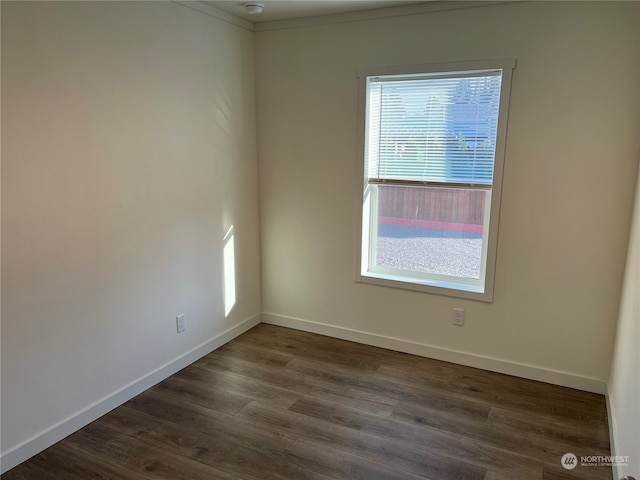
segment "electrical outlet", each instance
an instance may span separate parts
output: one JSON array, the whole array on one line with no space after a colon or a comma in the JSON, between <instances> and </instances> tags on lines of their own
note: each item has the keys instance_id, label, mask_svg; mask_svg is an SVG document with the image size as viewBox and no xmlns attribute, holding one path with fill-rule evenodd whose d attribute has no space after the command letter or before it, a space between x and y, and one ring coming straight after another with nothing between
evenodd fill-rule
<instances>
[{"instance_id":1,"label":"electrical outlet","mask_svg":"<svg viewBox=\"0 0 640 480\"><path fill-rule=\"evenodd\" d=\"M464 325L465 317L464 319L465 314L464 309L459 308L455 308L453 309L452 310L452 325L459 326L464 326Z\"/></svg>"},{"instance_id":2,"label":"electrical outlet","mask_svg":"<svg viewBox=\"0 0 640 480\"><path fill-rule=\"evenodd\" d=\"M180 333L186 330L186 321L185 314L181 314L176 317L177 333Z\"/></svg>"}]
</instances>

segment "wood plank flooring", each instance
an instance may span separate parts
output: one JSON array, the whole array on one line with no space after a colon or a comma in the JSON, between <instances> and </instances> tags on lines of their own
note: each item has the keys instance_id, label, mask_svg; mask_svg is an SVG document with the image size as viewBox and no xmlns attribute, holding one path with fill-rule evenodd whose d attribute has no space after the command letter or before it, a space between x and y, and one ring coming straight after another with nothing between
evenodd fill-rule
<instances>
[{"instance_id":1,"label":"wood plank flooring","mask_svg":"<svg viewBox=\"0 0 640 480\"><path fill-rule=\"evenodd\" d=\"M195 363L2 476L2 480L35 479L152 479L191 480L207 479L290 480L314 479L409 480L531 480L612 479L611 467L581 466L566 471L559 462L563 454L570 452L578 455L610 455L605 401L602 396L279 327L261 324Z\"/></svg>"}]
</instances>

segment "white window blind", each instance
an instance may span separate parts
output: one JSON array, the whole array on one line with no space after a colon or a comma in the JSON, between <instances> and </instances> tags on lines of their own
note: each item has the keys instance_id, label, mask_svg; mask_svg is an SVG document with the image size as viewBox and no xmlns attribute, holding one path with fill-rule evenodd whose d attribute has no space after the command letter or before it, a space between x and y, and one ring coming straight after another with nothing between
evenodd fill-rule
<instances>
[{"instance_id":1,"label":"white window blind","mask_svg":"<svg viewBox=\"0 0 640 480\"><path fill-rule=\"evenodd\" d=\"M492 186L502 74L501 68L448 74L393 75L367 78L368 107L367 116L367 138L365 142L368 178L369 183L398 182L443 183L477 186Z\"/></svg>"}]
</instances>

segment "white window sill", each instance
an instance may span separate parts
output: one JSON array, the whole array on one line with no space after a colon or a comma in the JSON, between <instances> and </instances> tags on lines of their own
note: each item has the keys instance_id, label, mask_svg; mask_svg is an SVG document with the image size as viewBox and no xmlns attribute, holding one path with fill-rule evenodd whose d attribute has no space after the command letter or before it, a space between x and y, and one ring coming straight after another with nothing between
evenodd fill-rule
<instances>
[{"instance_id":1,"label":"white window sill","mask_svg":"<svg viewBox=\"0 0 640 480\"><path fill-rule=\"evenodd\" d=\"M489 303L493 301L493 293L492 288L488 290L483 291L482 287L461 283L457 283L441 281L433 281L417 278L412 278L374 272L367 272L357 276L356 282L361 283L415 291L481 301Z\"/></svg>"}]
</instances>

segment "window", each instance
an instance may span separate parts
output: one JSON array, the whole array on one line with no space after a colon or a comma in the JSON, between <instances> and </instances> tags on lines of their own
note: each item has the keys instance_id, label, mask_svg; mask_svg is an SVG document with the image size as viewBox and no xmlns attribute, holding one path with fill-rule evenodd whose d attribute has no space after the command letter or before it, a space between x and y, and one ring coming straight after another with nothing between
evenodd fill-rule
<instances>
[{"instance_id":1,"label":"window","mask_svg":"<svg viewBox=\"0 0 640 480\"><path fill-rule=\"evenodd\" d=\"M357 281L488 301L492 301L505 138L511 73L516 61L511 59L497 62L473 62L404 68L398 67L360 72L361 102L361 121L364 128L362 173L363 177L362 216Z\"/></svg>"}]
</instances>

